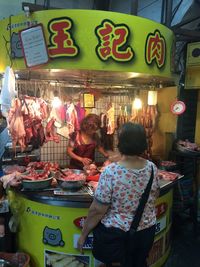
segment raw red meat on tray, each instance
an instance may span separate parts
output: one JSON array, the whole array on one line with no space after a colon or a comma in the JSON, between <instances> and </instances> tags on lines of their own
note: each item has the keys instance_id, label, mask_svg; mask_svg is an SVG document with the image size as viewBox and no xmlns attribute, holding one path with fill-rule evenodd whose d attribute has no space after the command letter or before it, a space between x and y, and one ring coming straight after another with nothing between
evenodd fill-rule
<instances>
[{"instance_id":1,"label":"raw red meat on tray","mask_svg":"<svg viewBox=\"0 0 200 267\"><path fill-rule=\"evenodd\" d=\"M30 180L35 181L40 180L44 180L52 176L52 172L56 171L60 168L59 167L58 163L45 162L41 161L39 162L33 162L29 163L24 173L22 173L21 178L23 180Z\"/></svg>"},{"instance_id":2,"label":"raw red meat on tray","mask_svg":"<svg viewBox=\"0 0 200 267\"><path fill-rule=\"evenodd\" d=\"M92 176L98 174L99 170L98 172L98 166L97 168L96 164L93 163L85 166L83 167L85 168L83 168L86 173L88 176Z\"/></svg>"},{"instance_id":3,"label":"raw red meat on tray","mask_svg":"<svg viewBox=\"0 0 200 267\"><path fill-rule=\"evenodd\" d=\"M31 168L37 170L47 169L51 171L57 171L59 169L59 165L58 163L48 162L38 161L40 162L32 162L28 164L27 169L27 170Z\"/></svg>"},{"instance_id":4,"label":"raw red meat on tray","mask_svg":"<svg viewBox=\"0 0 200 267\"><path fill-rule=\"evenodd\" d=\"M64 170L59 170L55 175L57 182L60 187L64 189L71 190L77 190L79 189L85 184L86 180L86 175L84 171L76 169L62 169Z\"/></svg>"},{"instance_id":5,"label":"raw red meat on tray","mask_svg":"<svg viewBox=\"0 0 200 267\"><path fill-rule=\"evenodd\" d=\"M51 173L49 170L38 170L30 169L30 170L26 172L21 174L21 179L24 180L28 180L35 181L48 179Z\"/></svg>"},{"instance_id":6,"label":"raw red meat on tray","mask_svg":"<svg viewBox=\"0 0 200 267\"><path fill-rule=\"evenodd\" d=\"M177 179L180 175L179 173L170 172L162 170L159 169L158 172L158 177L161 179L168 181L173 181Z\"/></svg>"},{"instance_id":7,"label":"raw red meat on tray","mask_svg":"<svg viewBox=\"0 0 200 267\"><path fill-rule=\"evenodd\" d=\"M62 170L62 175L61 173L59 179L66 181L81 181L86 179L86 176L82 171L76 170L77 171L69 169L65 170L66 169Z\"/></svg>"},{"instance_id":8,"label":"raw red meat on tray","mask_svg":"<svg viewBox=\"0 0 200 267\"><path fill-rule=\"evenodd\" d=\"M183 152L193 152L200 153L200 146L195 143L193 143L186 139L185 141L181 140L178 141L176 145L177 145L177 149Z\"/></svg>"},{"instance_id":9,"label":"raw red meat on tray","mask_svg":"<svg viewBox=\"0 0 200 267\"><path fill-rule=\"evenodd\" d=\"M171 161L161 161L160 165L164 167L169 167L174 166L177 164L175 162Z\"/></svg>"}]
</instances>

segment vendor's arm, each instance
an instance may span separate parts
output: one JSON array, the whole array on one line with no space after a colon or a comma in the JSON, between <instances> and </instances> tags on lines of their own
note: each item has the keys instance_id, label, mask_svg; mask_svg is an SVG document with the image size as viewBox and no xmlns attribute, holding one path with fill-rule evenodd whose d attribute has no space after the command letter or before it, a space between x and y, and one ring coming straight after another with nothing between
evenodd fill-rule
<instances>
[{"instance_id":1,"label":"vendor's arm","mask_svg":"<svg viewBox=\"0 0 200 267\"><path fill-rule=\"evenodd\" d=\"M95 227L101 220L102 218L105 214L110 206L110 204L105 204L101 203L94 199L90 207L88 215L83 228L82 233L78 241L77 247L78 247L82 254L83 250L83 246L88 235Z\"/></svg>"},{"instance_id":2,"label":"vendor's arm","mask_svg":"<svg viewBox=\"0 0 200 267\"><path fill-rule=\"evenodd\" d=\"M91 159L87 158L80 157L80 156L73 152L73 147L69 146L67 148L67 153L70 157L83 163L83 165L89 165L92 161Z\"/></svg>"},{"instance_id":3,"label":"vendor's arm","mask_svg":"<svg viewBox=\"0 0 200 267\"><path fill-rule=\"evenodd\" d=\"M98 146L97 148L100 153L105 157L108 158L109 156L109 155L104 149L102 146Z\"/></svg>"}]
</instances>

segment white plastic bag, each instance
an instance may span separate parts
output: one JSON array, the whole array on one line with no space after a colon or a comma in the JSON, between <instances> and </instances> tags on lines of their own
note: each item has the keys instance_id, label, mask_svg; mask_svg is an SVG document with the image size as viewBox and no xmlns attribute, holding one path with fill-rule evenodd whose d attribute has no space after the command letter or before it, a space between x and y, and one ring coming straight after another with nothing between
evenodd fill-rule
<instances>
[{"instance_id":1,"label":"white plastic bag","mask_svg":"<svg viewBox=\"0 0 200 267\"><path fill-rule=\"evenodd\" d=\"M5 70L3 83L0 98L0 100L2 115L7 118L9 110L10 109L12 100L14 99L17 94L15 88L15 76L13 70L8 65Z\"/></svg>"}]
</instances>

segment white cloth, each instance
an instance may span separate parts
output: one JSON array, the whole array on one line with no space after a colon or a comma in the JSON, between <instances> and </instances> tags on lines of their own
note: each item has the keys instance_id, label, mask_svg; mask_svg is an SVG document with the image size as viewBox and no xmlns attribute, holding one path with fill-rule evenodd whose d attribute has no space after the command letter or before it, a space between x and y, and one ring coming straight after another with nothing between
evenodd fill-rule
<instances>
[{"instance_id":1,"label":"white cloth","mask_svg":"<svg viewBox=\"0 0 200 267\"><path fill-rule=\"evenodd\" d=\"M21 182L21 173L20 173L16 171L10 174L6 175L5 175L1 177L0 176L0 180L3 184L4 189L7 189L5 188L9 187L9 185L14 186L18 186Z\"/></svg>"},{"instance_id":2,"label":"white cloth","mask_svg":"<svg viewBox=\"0 0 200 267\"><path fill-rule=\"evenodd\" d=\"M2 115L7 118L9 109L10 109L12 100L14 99L17 94L16 90L15 89L15 76L13 70L8 65L5 70L3 84L0 97L0 100Z\"/></svg>"}]
</instances>

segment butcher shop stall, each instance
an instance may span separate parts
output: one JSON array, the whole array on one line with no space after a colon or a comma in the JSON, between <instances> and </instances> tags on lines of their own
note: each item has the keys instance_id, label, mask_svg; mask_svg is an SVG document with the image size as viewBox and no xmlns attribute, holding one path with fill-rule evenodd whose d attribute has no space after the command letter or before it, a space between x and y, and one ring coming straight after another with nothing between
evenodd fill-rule
<instances>
[{"instance_id":1,"label":"butcher shop stall","mask_svg":"<svg viewBox=\"0 0 200 267\"><path fill-rule=\"evenodd\" d=\"M142 18L119 13L87 10L49 10L31 13L27 18L25 15L13 16L0 22L3 33L0 39L1 62L0 66L1 76L1 112L2 128L0 137L2 198L8 200L11 216L8 230L16 235L16 249L30 255L31 266L38 267L64 266L63 262L68 262L68 266L101 266L94 258L91 252L93 235L90 234L85 245L85 254L81 255L77 249L77 242L102 171L108 164L121 158L117 148L117 138L121 125L126 122L142 123L146 131L148 146L144 156L158 164L161 190L157 203L157 221L155 242L148 260L150 266L157 267L162 266L170 253L173 197L173 188L182 178L176 162L169 159L169 154L174 144L177 116L180 111L174 104L177 100L176 78L173 74L174 42L173 33L167 28L155 22ZM108 159L96 152L94 162L81 170L69 168L69 158L66 151L70 135L80 130L80 122L90 113L99 115L101 121L99 133L101 143L108 155ZM193 146L193 150L197 151L199 147L180 140L176 145L176 149L184 149L186 145Z\"/></svg>"}]
</instances>

